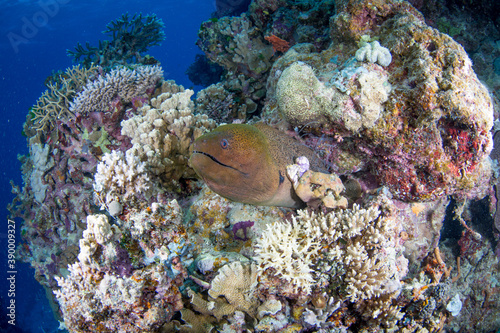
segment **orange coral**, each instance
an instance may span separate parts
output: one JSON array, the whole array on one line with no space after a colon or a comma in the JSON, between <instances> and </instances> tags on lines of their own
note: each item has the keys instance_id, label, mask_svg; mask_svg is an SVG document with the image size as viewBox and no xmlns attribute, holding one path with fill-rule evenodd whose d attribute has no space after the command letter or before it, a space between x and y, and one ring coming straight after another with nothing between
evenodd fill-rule
<instances>
[{"instance_id":1,"label":"orange coral","mask_svg":"<svg viewBox=\"0 0 500 333\"><path fill-rule=\"evenodd\" d=\"M290 47L289 42L286 41L274 35L270 35L270 36L263 37L269 42L270 42L273 48L274 52L279 51L285 53Z\"/></svg>"}]
</instances>

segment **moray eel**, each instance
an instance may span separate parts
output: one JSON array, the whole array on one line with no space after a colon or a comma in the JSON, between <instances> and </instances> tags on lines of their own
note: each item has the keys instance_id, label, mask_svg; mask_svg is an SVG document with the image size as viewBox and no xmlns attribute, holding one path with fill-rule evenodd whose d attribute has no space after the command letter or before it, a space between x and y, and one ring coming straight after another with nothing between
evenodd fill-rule
<instances>
[{"instance_id":1,"label":"moray eel","mask_svg":"<svg viewBox=\"0 0 500 333\"><path fill-rule=\"evenodd\" d=\"M312 170L319 171L325 170L323 163L312 150L286 134L262 123L258 123L254 125L240 124L223 125L200 137L194 142L193 151L189 161L190 165L212 190L222 196L233 201L256 205L291 207L295 208L304 207L303 203L294 192L292 185L286 174L286 166L295 163L295 157L305 156L309 159Z\"/></svg>"}]
</instances>

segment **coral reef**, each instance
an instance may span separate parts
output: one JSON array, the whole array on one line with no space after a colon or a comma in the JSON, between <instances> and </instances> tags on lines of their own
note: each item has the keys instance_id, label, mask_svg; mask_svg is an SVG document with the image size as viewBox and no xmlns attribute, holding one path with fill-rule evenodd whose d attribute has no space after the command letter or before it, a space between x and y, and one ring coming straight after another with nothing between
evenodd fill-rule
<instances>
[{"instance_id":1,"label":"coral reef","mask_svg":"<svg viewBox=\"0 0 500 333\"><path fill-rule=\"evenodd\" d=\"M99 47L92 46L87 42L84 48L79 42L73 51L68 51L68 55L72 57L75 61L82 63L86 68L96 64L108 69L118 64L125 65L130 63L139 64L154 64L157 60L143 54L151 47L160 44L165 38L163 30L164 25L162 20L158 18L155 14L150 15L134 14L131 18L127 12L120 18L108 24L106 29L103 33L113 39L109 40L99 41Z\"/></svg>"},{"instance_id":2,"label":"coral reef","mask_svg":"<svg viewBox=\"0 0 500 333\"><path fill-rule=\"evenodd\" d=\"M133 267L126 251L127 247L122 245L122 233L117 225L109 225L106 215L88 215L87 220L87 227L80 242L80 251L77 262L69 266L69 274L65 277L56 277L60 289L54 292L61 307L66 327L70 328L72 332L100 331L105 332L134 332L153 331L158 329L173 316L174 312L182 308L181 296L178 287L182 279L170 278L165 266L159 263L152 264L138 268ZM121 264L129 267L119 268ZM134 238L132 233L132 239L127 242L131 243Z\"/></svg>"},{"instance_id":3,"label":"coral reef","mask_svg":"<svg viewBox=\"0 0 500 333\"><path fill-rule=\"evenodd\" d=\"M270 60L273 55L272 47L266 45L264 40L260 35L255 33L257 28L245 13L238 17L223 17L217 21L208 21L203 23L199 33L199 38L198 45L211 61L217 63L229 71L234 71L239 67L247 76L259 76L269 70L271 66Z\"/></svg>"},{"instance_id":4,"label":"coral reef","mask_svg":"<svg viewBox=\"0 0 500 333\"><path fill-rule=\"evenodd\" d=\"M143 53L163 39L161 21L154 16L124 16L107 27L111 40L71 52L89 69L77 66L49 77L46 90L27 116L24 130L28 138L30 156L21 156L24 187L13 186L14 201L9 207L12 217L23 218L18 258L32 265L37 280L51 293L59 306L58 315L70 332L375 332L495 331L499 326L499 230L500 213L493 219L487 214L500 205L495 201L498 149L491 156L493 119L499 115L495 93L491 97L472 69L471 57L479 74L491 88L496 86L495 59L500 55L498 45L489 42L499 33L489 23L481 30L457 9L444 9L443 0L423 4L413 0L426 17L406 2L387 0L253 1L241 16L212 18L201 25L198 44L208 59L223 67L221 81L205 88L192 101L193 91L164 80L161 67ZM303 210L233 203L208 189L188 164L195 140L221 123L253 123L261 121L272 133L273 150L289 157L275 177L278 186L290 181L286 194L301 197ZM285 147L293 140L312 149L307 158ZM479 31L491 32L491 40L484 34L476 41L471 37ZM230 3L218 0L221 10ZM263 163L254 158L252 168Z\"/></svg>"}]
</instances>

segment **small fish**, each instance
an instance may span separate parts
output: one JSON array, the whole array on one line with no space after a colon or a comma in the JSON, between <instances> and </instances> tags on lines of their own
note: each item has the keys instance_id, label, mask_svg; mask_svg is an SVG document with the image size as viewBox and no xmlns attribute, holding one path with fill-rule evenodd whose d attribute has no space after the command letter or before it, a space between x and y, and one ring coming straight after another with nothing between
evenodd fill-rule
<instances>
[{"instance_id":1,"label":"small fish","mask_svg":"<svg viewBox=\"0 0 500 333\"><path fill-rule=\"evenodd\" d=\"M312 150L293 138L280 131L262 123L258 123L254 125L240 124L223 125L197 139L194 143L194 149L189 161L190 165L207 184L211 190L230 200L254 205L275 206L298 208L305 206L304 202L296 195L291 183L286 174L286 166L295 163L295 158L305 156L310 160L312 170L321 171L325 169L323 162L318 158Z\"/></svg>"}]
</instances>

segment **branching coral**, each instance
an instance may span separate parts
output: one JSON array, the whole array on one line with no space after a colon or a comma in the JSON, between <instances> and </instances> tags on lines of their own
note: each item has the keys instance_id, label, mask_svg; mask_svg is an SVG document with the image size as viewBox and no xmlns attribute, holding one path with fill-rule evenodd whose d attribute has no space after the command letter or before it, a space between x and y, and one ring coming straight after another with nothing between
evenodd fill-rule
<instances>
[{"instance_id":1,"label":"branching coral","mask_svg":"<svg viewBox=\"0 0 500 333\"><path fill-rule=\"evenodd\" d=\"M301 225L300 221L294 215L291 222L278 222L268 226L257 243L255 249L259 272L270 274L278 277L286 283L284 286L290 294L299 292L300 290L309 295L314 284L313 268L313 264L320 255L321 245L314 237L314 231L307 225Z\"/></svg>"},{"instance_id":2,"label":"branching coral","mask_svg":"<svg viewBox=\"0 0 500 333\"><path fill-rule=\"evenodd\" d=\"M25 134L32 136L41 132L52 131L56 126L56 121L73 117L74 113L70 109L71 101L87 82L88 80L92 80L96 74L97 70L97 66L91 66L87 69L78 65L67 69L64 73L59 74L56 79L47 83L48 88L37 101L35 105L32 107L27 119L24 129ZM37 132L33 132L34 128Z\"/></svg>"},{"instance_id":3,"label":"branching coral","mask_svg":"<svg viewBox=\"0 0 500 333\"><path fill-rule=\"evenodd\" d=\"M119 67L115 68L109 73L94 80L89 82L70 104L70 111L74 114L78 113L84 115L94 111L103 112L111 110L111 101L116 100L131 103L134 98L145 97L153 92L158 82L163 76L163 71L160 66L146 66L140 65L131 69L124 67Z\"/></svg>"},{"instance_id":4,"label":"branching coral","mask_svg":"<svg viewBox=\"0 0 500 333\"><path fill-rule=\"evenodd\" d=\"M132 150L127 150L125 154L120 151L113 151L104 155L101 162L97 166L97 172L95 176L94 190L100 199L99 201L108 205L112 202L126 201L133 200L135 197L145 193L150 187L145 162L141 162L137 156L134 156Z\"/></svg>"},{"instance_id":5,"label":"branching coral","mask_svg":"<svg viewBox=\"0 0 500 333\"><path fill-rule=\"evenodd\" d=\"M68 55L74 58L75 61L81 61L87 68L92 64L98 64L104 67L110 67L117 64L140 63L146 63L152 59L142 56L151 47L159 44L166 38L163 31L164 23L154 14L150 15L136 14L130 18L128 13L123 14L121 18L111 22L107 25L107 29L103 33L113 38L110 40L100 41L98 47L93 47L87 42L84 48L79 42L74 51L68 51Z\"/></svg>"},{"instance_id":6,"label":"branching coral","mask_svg":"<svg viewBox=\"0 0 500 333\"><path fill-rule=\"evenodd\" d=\"M191 143L197 138L207 131L215 128L216 123L205 115L193 115L193 102L189 99L193 95L193 90L184 90L182 87L181 91L172 93L166 92L152 99L149 104L145 105L138 110L139 114L122 123L122 134L132 138L132 146L133 155L145 162L152 173L160 178L164 185L177 188L180 177L194 177L194 171L187 167Z\"/></svg>"},{"instance_id":7,"label":"branching coral","mask_svg":"<svg viewBox=\"0 0 500 333\"><path fill-rule=\"evenodd\" d=\"M301 292L309 295L317 283L339 283L332 281L324 281L329 277L338 279L342 285L341 289L345 291L344 297L352 302L378 302L383 298L388 302L401 291L400 278L405 274L407 262L401 254L402 249L399 245L396 237L399 226L386 210L383 214L376 205L365 209L354 205L353 209L340 210L325 214L318 214L302 210L289 222L277 222L269 227L256 244L256 258L260 272L269 278L274 276L289 283L292 287L282 286L282 290L291 295ZM381 310L373 315L375 319L383 310Z\"/></svg>"}]
</instances>

